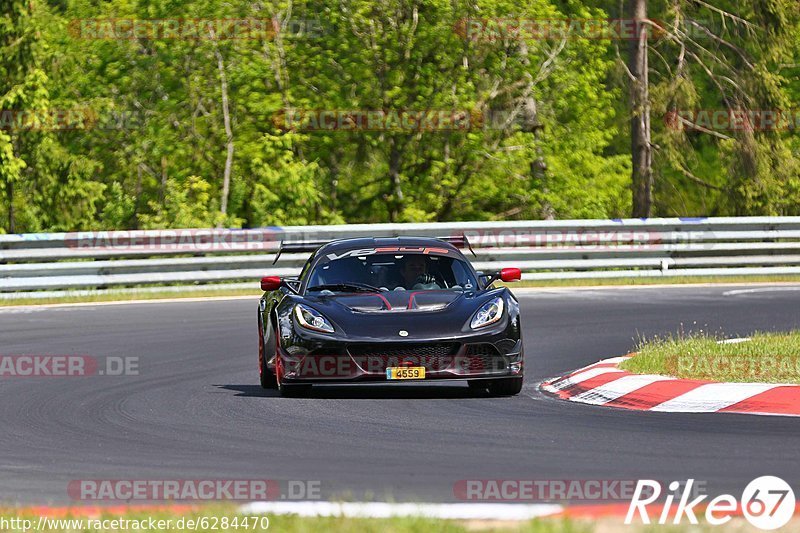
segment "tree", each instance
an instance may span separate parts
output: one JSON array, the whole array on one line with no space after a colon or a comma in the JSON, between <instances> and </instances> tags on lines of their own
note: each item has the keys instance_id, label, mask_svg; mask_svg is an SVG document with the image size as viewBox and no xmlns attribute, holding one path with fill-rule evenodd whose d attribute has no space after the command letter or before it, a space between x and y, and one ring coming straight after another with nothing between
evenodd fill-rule
<instances>
[{"instance_id":1,"label":"tree","mask_svg":"<svg viewBox=\"0 0 800 533\"><path fill-rule=\"evenodd\" d=\"M0 183L4 191L7 231L14 233L17 227L16 190L28 165L21 153L25 127L35 127L33 117L47 111L48 96L45 86L48 79L41 65L39 35L39 3L35 0L9 0L0 4L0 110L3 114L3 127L0 131Z\"/></svg>"},{"instance_id":2,"label":"tree","mask_svg":"<svg viewBox=\"0 0 800 533\"><path fill-rule=\"evenodd\" d=\"M632 217L647 217L651 216L653 197L652 193L653 183L651 127L651 115L649 85L648 35L650 28L647 24L647 0L629 0L630 19L636 29L636 37L630 41L629 62L630 84L632 184Z\"/></svg>"},{"instance_id":3,"label":"tree","mask_svg":"<svg viewBox=\"0 0 800 533\"><path fill-rule=\"evenodd\" d=\"M750 115L761 110L777 110L791 107L786 94L786 79L781 72L782 66L796 57L795 44L800 6L791 0L757 0L745 3L722 0L712 3L701 0L629 0L622 15L637 26L638 37L630 42L626 72L629 83L629 107L631 114L630 142L632 161L633 217L651 216L654 210L730 212L737 214L760 213L777 208L781 196L767 191L789 187L798 159L786 147L786 134L779 131L760 131L759 126L722 131L686 120L683 111L726 111L731 116ZM671 183L658 184L665 193L654 197L656 176ZM651 109L654 116L668 118L651 128L649 117ZM600 2L610 13L614 13L613 2Z\"/></svg>"},{"instance_id":4,"label":"tree","mask_svg":"<svg viewBox=\"0 0 800 533\"><path fill-rule=\"evenodd\" d=\"M294 14L301 19L318 17L326 21L329 32L319 39L297 40L287 51L288 70L295 81L288 84L287 107L298 109L470 112L486 121L466 128L446 131L415 131L399 128L376 131L318 131L306 133L301 152L318 156L327 194L335 198L347 220L363 222L547 216L618 216L627 211L628 199L620 210L617 190L625 191L621 176L630 172L620 156L602 154L613 134L611 105L616 95L604 87L612 61L603 56L607 44L589 40L544 39L527 41L488 24L467 36L463 25L466 20L493 21L514 12L519 19L558 19L567 16L548 1L534 1L521 8L517 2L471 3L375 1L350 0L334 6L322 1L295 7ZM567 15L579 17L601 17L603 13L579 8ZM592 186L600 182L611 192L592 193Z\"/></svg>"}]
</instances>

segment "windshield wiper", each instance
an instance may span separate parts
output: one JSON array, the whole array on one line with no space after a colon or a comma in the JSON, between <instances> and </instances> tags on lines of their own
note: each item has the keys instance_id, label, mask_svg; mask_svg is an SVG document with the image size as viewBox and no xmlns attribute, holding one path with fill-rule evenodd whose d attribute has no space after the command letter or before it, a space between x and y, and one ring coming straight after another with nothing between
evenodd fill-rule
<instances>
[{"instance_id":1,"label":"windshield wiper","mask_svg":"<svg viewBox=\"0 0 800 533\"><path fill-rule=\"evenodd\" d=\"M341 291L366 292L381 292L380 288L371 285L353 282L348 282L346 283L324 284L311 287L306 290L309 291L324 291L322 290Z\"/></svg>"}]
</instances>

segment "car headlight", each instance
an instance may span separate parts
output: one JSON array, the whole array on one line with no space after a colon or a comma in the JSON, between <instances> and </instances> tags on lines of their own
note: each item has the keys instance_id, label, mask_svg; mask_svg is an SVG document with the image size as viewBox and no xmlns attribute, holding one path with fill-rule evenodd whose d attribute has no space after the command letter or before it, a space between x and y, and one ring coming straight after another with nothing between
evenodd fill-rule
<instances>
[{"instance_id":1,"label":"car headlight","mask_svg":"<svg viewBox=\"0 0 800 533\"><path fill-rule=\"evenodd\" d=\"M474 315L470 324L472 329L476 329L487 326L500 320L502 317L504 309L504 301L502 297L497 297L485 303Z\"/></svg>"},{"instance_id":2,"label":"car headlight","mask_svg":"<svg viewBox=\"0 0 800 533\"><path fill-rule=\"evenodd\" d=\"M321 313L309 307L299 304L295 305L295 315L300 325L305 328L316 331L328 333L333 333L334 329L330 323Z\"/></svg>"}]
</instances>

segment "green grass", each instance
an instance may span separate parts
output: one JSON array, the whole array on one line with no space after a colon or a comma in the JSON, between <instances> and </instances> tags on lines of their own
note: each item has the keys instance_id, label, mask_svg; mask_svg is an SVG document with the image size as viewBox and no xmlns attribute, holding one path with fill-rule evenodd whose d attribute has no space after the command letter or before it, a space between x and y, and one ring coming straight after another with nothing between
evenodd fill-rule
<instances>
[{"instance_id":1,"label":"green grass","mask_svg":"<svg viewBox=\"0 0 800 533\"><path fill-rule=\"evenodd\" d=\"M246 516L237 514L235 506L197 507L183 512L171 510L134 510L119 512L113 510L105 511L98 515L87 516L82 514L53 517L53 520L83 519L83 531L98 532L136 531L134 527L97 529L88 526L88 520L120 519L133 520L171 520L170 527L156 529L162 532L183 532L196 529L187 527L187 520L201 520L196 531L223 532L229 533L275 531L286 533L307 533L323 531L327 533L348 533L356 531L367 533L425 533L432 532L463 533L475 531L502 531L536 533L589 533L593 530L588 523L558 518L550 519L539 519L526 522L466 521L406 517L387 519L361 519L337 517L319 517L309 518L292 515L248 515L245 528L241 521L236 528L231 521L238 517L240 521ZM32 520L33 529L37 526L39 514L25 510L18 511L13 509L0 509L0 519L25 518ZM58 524L52 523L43 533L72 533L80 530L65 523ZM0 533L22 533L21 529L0 526ZM223 520L228 520L226 529Z\"/></svg>"},{"instance_id":2,"label":"green grass","mask_svg":"<svg viewBox=\"0 0 800 533\"><path fill-rule=\"evenodd\" d=\"M667 375L687 379L698 379L728 382L800 383L800 332L784 333L756 333L750 336L752 340L734 344L718 344L719 338L710 335L688 336L681 335L642 341L637 349L639 353L622 364L621 368L634 373Z\"/></svg>"},{"instance_id":3,"label":"green grass","mask_svg":"<svg viewBox=\"0 0 800 533\"><path fill-rule=\"evenodd\" d=\"M191 507L182 511L168 509L130 510L108 509L99 514L71 513L53 515L52 520L84 519L82 530L63 524L48 523L40 533L118 533L138 531L129 524L127 528L96 528L86 520L107 520L120 519L146 521L152 518L156 520L171 520L171 527L148 529L146 523L139 531L150 531L184 533L188 530L221 533L238 533L275 531L283 533L349 533L353 532L374 533L426 533L435 532L456 533L489 532L550 533L585 533L619 531L631 533L693 533L730 530L726 527L713 527L702 522L698 525L665 526L636 524L628 526L623 525L623 517L610 517L593 520L587 519L546 518L525 521L446 520L409 517L385 519L362 519L335 517L319 517L309 518L292 515L255 515L247 520L258 519L254 528L251 521L245 529L240 523L237 529L228 521L228 528L223 527L222 519L242 518L233 505L212 505L201 507ZM2 526L2 519L9 520L18 518L32 520L32 530L38 526L39 514L33 510L0 508L0 533L23 533L21 529ZM197 529L188 527L186 520L203 520ZM269 519L268 528L259 527L267 524L260 520L261 516ZM182 530L178 527L180 519L184 520Z\"/></svg>"},{"instance_id":4,"label":"green grass","mask_svg":"<svg viewBox=\"0 0 800 533\"><path fill-rule=\"evenodd\" d=\"M160 292L125 293L101 293L89 295L80 295L49 298L36 298L0 299L0 307L28 305L105 302L114 301L132 301L166 299L215 297L251 296L257 299L262 294L256 283L253 289L217 290L219 289L205 290L200 288L179 292L172 292L168 291Z\"/></svg>"}]
</instances>

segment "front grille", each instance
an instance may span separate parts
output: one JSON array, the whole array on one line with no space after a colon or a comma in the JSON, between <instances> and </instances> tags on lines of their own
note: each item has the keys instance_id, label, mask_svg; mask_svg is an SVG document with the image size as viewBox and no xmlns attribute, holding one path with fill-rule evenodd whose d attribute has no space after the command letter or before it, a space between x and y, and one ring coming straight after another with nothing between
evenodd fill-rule
<instances>
[{"instance_id":1,"label":"front grille","mask_svg":"<svg viewBox=\"0 0 800 533\"><path fill-rule=\"evenodd\" d=\"M471 344L467 346L466 355L469 356L491 356L500 355L497 349L494 345L487 343L480 344Z\"/></svg>"},{"instance_id":2,"label":"front grille","mask_svg":"<svg viewBox=\"0 0 800 533\"><path fill-rule=\"evenodd\" d=\"M459 366L461 370L469 373L479 373L505 370L507 366L507 361L492 344L483 343L481 344L472 344L467 346L463 360L459 361Z\"/></svg>"},{"instance_id":3,"label":"front grille","mask_svg":"<svg viewBox=\"0 0 800 533\"><path fill-rule=\"evenodd\" d=\"M395 366L422 366L431 371L438 371L443 370L451 366L455 356L459 349L459 343L376 343L374 344L354 344L348 346L348 351L362 367L369 372L385 372L386 367Z\"/></svg>"},{"instance_id":4,"label":"front grille","mask_svg":"<svg viewBox=\"0 0 800 533\"><path fill-rule=\"evenodd\" d=\"M395 357L426 357L428 356L439 357L455 355L459 347L458 343L377 343L373 344L352 344L348 346L349 353L354 356L361 356L365 355Z\"/></svg>"}]
</instances>

